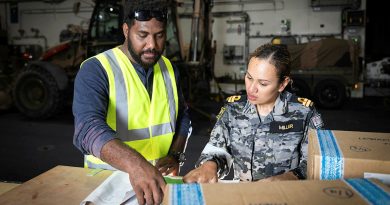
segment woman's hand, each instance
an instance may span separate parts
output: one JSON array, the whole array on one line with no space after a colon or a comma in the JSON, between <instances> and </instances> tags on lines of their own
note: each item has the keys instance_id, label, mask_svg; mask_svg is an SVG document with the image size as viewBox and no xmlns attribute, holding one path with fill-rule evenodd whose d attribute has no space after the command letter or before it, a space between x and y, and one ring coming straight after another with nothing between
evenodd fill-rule
<instances>
[{"instance_id":1,"label":"woman's hand","mask_svg":"<svg viewBox=\"0 0 390 205\"><path fill-rule=\"evenodd\" d=\"M183 177L183 181L186 183L214 183L218 182L217 169L217 164L213 161L208 161L204 163L199 167L191 171L186 175Z\"/></svg>"},{"instance_id":2,"label":"woman's hand","mask_svg":"<svg viewBox=\"0 0 390 205\"><path fill-rule=\"evenodd\" d=\"M278 175L266 178L259 180L259 182L268 182L277 181L294 180L299 180L298 177L296 177L291 171L289 172L288 172Z\"/></svg>"}]
</instances>

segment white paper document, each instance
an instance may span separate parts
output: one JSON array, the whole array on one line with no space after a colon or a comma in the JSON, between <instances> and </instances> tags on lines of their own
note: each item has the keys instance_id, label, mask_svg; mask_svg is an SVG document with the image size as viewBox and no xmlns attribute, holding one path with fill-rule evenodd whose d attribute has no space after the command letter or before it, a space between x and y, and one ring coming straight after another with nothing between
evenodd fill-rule
<instances>
[{"instance_id":1,"label":"white paper document","mask_svg":"<svg viewBox=\"0 0 390 205\"><path fill-rule=\"evenodd\" d=\"M138 204L136 196L130 183L128 174L124 172L120 171L114 171L112 175L110 176L91 193L82 201L80 205L94 204L95 205L111 205L115 204L120 205L136 205Z\"/></svg>"},{"instance_id":2,"label":"white paper document","mask_svg":"<svg viewBox=\"0 0 390 205\"><path fill-rule=\"evenodd\" d=\"M384 183L385 184L389 186L390 186L390 174L386 174L376 173L365 172L364 174L364 178L374 178L378 179Z\"/></svg>"}]
</instances>

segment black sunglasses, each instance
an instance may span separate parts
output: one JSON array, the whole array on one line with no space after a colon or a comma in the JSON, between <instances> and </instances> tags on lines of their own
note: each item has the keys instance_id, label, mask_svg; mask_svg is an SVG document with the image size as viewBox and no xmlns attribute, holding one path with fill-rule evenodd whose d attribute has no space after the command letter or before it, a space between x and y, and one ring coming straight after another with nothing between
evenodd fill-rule
<instances>
[{"instance_id":1,"label":"black sunglasses","mask_svg":"<svg viewBox=\"0 0 390 205\"><path fill-rule=\"evenodd\" d=\"M132 13L127 16L131 19L133 19L133 18L139 21L148 21L153 18L155 18L159 21L166 21L167 19L167 13L166 11L162 11L144 10L138 10L133 13Z\"/></svg>"}]
</instances>

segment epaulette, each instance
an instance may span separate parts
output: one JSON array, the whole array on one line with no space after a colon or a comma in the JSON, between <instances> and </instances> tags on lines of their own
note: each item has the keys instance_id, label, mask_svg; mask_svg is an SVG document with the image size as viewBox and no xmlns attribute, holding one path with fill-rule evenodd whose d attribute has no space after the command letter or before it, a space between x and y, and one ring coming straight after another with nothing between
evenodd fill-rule
<instances>
[{"instance_id":1,"label":"epaulette","mask_svg":"<svg viewBox=\"0 0 390 205\"><path fill-rule=\"evenodd\" d=\"M233 96L227 97L225 101L225 106L222 107L219 113L216 117L217 119L221 119L220 118L226 110L226 108L227 104L235 102L239 102L246 101L246 95L235 95Z\"/></svg>"},{"instance_id":2,"label":"epaulette","mask_svg":"<svg viewBox=\"0 0 390 205\"><path fill-rule=\"evenodd\" d=\"M226 108L227 107L223 106L220 111L218 115L216 116L217 120L219 120L221 116L222 116L226 109Z\"/></svg>"},{"instance_id":3,"label":"epaulette","mask_svg":"<svg viewBox=\"0 0 390 205\"><path fill-rule=\"evenodd\" d=\"M305 98L298 97L294 95L291 99L292 102L300 103L304 106L307 107L311 107L309 108L313 107L314 103L314 102L309 99Z\"/></svg>"},{"instance_id":4,"label":"epaulette","mask_svg":"<svg viewBox=\"0 0 390 205\"><path fill-rule=\"evenodd\" d=\"M227 97L225 102L228 103L239 102L246 101L246 96L240 95L236 95L228 97Z\"/></svg>"}]
</instances>

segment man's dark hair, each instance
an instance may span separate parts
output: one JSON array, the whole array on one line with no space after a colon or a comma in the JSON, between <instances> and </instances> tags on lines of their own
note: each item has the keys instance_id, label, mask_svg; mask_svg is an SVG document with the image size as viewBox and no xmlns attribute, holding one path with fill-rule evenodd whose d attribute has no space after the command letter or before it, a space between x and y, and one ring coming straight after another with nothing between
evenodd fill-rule
<instances>
[{"instance_id":1,"label":"man's dark hair","mask_svg":"<svg viewBox=\"0 0 390 205\"><path fill-rule=\"evenodd\" d=\"M132 25L134 20L133 18L129 18L129 14L133 14L135 11L142 10L164 11L167 11L170 0L125 0L124 12L124 22L128 24L130 26Z\"/></svg>"}]
</instances>

